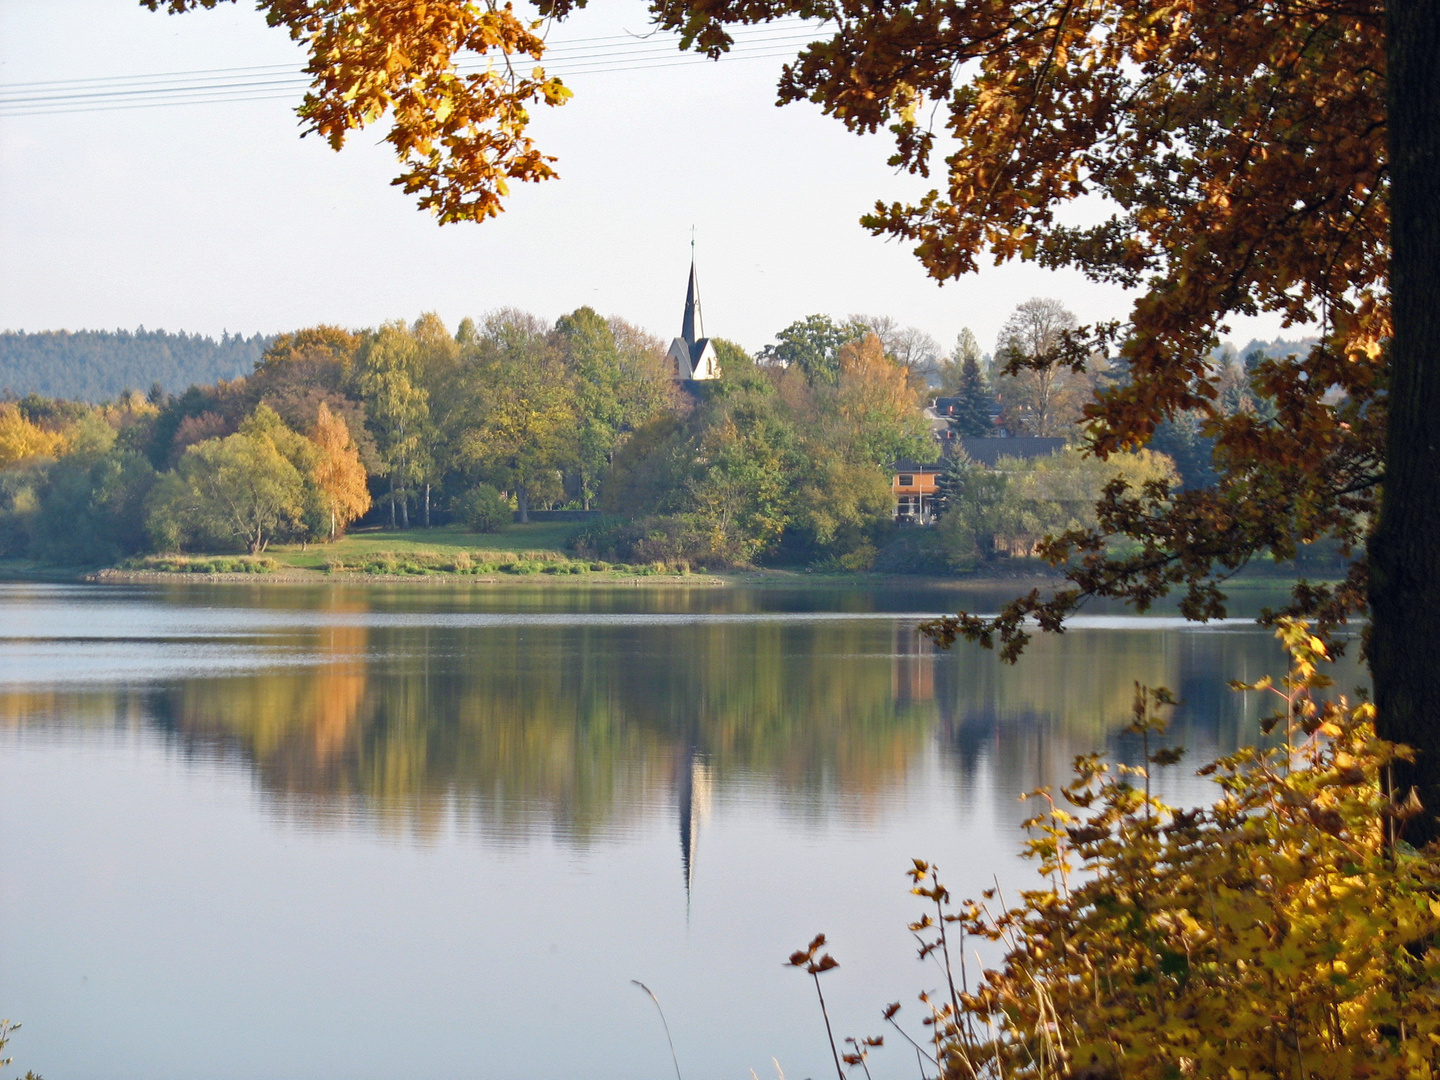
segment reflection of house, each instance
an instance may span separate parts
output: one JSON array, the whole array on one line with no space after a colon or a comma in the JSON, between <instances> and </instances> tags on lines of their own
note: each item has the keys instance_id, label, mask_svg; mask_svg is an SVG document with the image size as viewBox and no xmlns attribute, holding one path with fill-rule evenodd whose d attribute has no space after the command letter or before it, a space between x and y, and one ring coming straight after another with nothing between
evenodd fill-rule
<instances>
[{"instance_id":1,"label":"reflection of house","mask_svg":"<svg viewBox=\"0 0 1440 1080\"><path fill-rule=\"evenodd\" d=\"M899 705L934 700L934 647L930 640L922 635L914 623L896 623L894 631L894 649L891 675L892 697Z\"/></svg>"},{"instance_id":2,"label":"reflection of house","mask_svg":"<svg viewBox=\"0 0 1440 1080\"><path fill-rule=\"evenodd\" d=\"M902 460L894 464L895 475L892 482L892 490L895 500L895 521L909 524L928 524L934 520L936 499L939 493L937 480L942 467L939 463L923 464Z\"/></svg>"},{"instance_id":3,"label":"reflection of house","mask_svg":"<svg viewBox=\"0 0 1440 1080\"><path fill-rule=\"evenodd\" d=\"M711 340L703 336L703 322L698 294L698 281L692 252L692 264L688 287L681 335L671 343L667 356L673 367L673 375L678 381L709 380L719 377L719 367L715 349Z\"/></svg>"}]
</instances>

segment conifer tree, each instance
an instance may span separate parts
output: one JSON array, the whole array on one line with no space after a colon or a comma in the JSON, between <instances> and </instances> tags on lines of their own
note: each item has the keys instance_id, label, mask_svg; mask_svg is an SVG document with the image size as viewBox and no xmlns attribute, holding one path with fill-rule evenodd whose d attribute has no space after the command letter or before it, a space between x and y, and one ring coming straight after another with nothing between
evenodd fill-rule
<instances>
[{"instance_id":1,"label":"conifer tree","mask_svg":"<svg viewBox=\"0 0 1440 1080\"><path fill-rule=\"evenodd\" d=\"M976 358L972 355L966 355L962 365L960 383L956 396L959 400L956 414L952 420L952 426L962 437L983 437L992 433L990 413L991 397Z\"/></svg>"}]
</instances>

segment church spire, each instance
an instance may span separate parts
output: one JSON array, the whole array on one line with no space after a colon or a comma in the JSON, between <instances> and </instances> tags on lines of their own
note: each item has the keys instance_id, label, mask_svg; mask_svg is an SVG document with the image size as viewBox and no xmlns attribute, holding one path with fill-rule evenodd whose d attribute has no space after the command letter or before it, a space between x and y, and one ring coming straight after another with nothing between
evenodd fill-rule
<instances>
[{"instance_id":1,"label":"church spire","mask_svg":"<svg viewBox=\"0 0 1440 1080\"><path fill-rule=\"evenodd\" d=\"M719 378L719 365L715 346L705 335L699 295L694 232L692 227L692 256L681 335L673 340L666 356L673 365L674 378L683 383Z\"/></svg>"},{"instance_id":2,"label":"church spire","mask_svg":"<svg viewBox=\"0 0 1440 1080\"><path fill-rule=\"evenodd\" d=\"M692 263L687 291L684 317L682 327L682 337L691 347L704 337L703 322L698 292L698 280L695 259L695 243L692 231Z\"/></svg>"}]
</instances>

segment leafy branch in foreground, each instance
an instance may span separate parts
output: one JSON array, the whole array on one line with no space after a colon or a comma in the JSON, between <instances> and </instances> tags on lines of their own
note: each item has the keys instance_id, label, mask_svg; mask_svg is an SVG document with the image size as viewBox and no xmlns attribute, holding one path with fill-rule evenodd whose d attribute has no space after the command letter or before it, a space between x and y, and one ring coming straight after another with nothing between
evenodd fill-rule
<instances>
[{"instance_id":1,"label":"leafy branch in foreground","mask_svg":"<svg viewBox=\"0 0 1440 1080\"><path fill-rule=\"evenodd\" d=\"M534 20L520 18L510 3L477 5L469 0L431 0L423 4L398 4L385 0L258 0L270 26L283 28L308 48L311 87L298 111L306 134L318 134L339 151L350 135L390 114L392 125L386 137L403 166L394 182L445 223L491 218L499 213L510 182L554 179L553 158L541 153L528 133L530 104L561 105L573 94L539 65L522 74L521 57L539 63L546 46ZM175 13L218 6L221 0L141 0L143 7ZM467 52L489 60L483 71L462 73L457 62Z\"/></svg>"},{"instance_id":2,"label":"leafy branch in foreground","mask_svg":"<svg viewBox=\"0 0 1440 1080\"><path fill-rule=\"evenodd\" d=\"M0 1053L4 1050L12 1034L22 1026L17 1023L13 1023L7 1019L0 1019ZM27 1071L24 1080L43 1080L40 1076L32 1071ZM0 1058L0 1068L10 1065L14 1058Z\"/></svg>"},{"instance_id":3,"label":"leafy branch in foreground","mask_svg":"<svg viewBox=\"0 0 1440 1080\"><path fill-rule=\"evenodd\" d=\"M1282 620L1277 632L1293 660L1287 677L1236 688L1275 691L1281 703L1261 728L1286 736L1274 746L1246 748L1200 768L1221 790L1209 807L1182 810L1164 804L1151 789L1152 770L1178 761L1178 750L1151 748L1151 738L1164 732L1168 692L1137 687L1133 732L1144 744L1139 764L1110 764L1094 753L1076 758L1076 780L1047 808L1029 821L1026 849L1045 880L1009 907L997 887L955 906L933 865L918 860L910 872L916 893L935 907L914 924L923 957L940 961L947 993L923 996L936 1064L944 1080L1144 1080L1255 1077L1301 1080L1440 1076L1440 854L1404 843L1404 828L1419 812L1418 802L1391 797L1391 767L1411 756L1409 749L1375 737L1373 705L1323 700L1325 645L1302 621ZM972 986L950 966L951 949L969 938L997 942L1004 957ZM897 1004L883 1014L893 1025Z\"/></svg>"}]
</instances>

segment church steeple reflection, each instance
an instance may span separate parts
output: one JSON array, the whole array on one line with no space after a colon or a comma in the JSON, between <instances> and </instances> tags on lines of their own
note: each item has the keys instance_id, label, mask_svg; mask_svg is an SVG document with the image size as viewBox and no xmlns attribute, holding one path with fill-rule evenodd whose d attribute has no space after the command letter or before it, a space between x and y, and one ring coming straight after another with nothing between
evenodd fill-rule
<instances>
[{"instance_id":1,"label":"church steeple reflection","mask_svg":"<svg viewBox=\"0 0 1440 1080\"><path fill-rule=\"evenodd\" d=\"M678 753L675 774L676 802L678 811L682 867L688 908L692 895L700 828L703 820L709 816L712 783L709 769L700 756L694 743L689 740Z\"/></svg>"}]
</instances>

